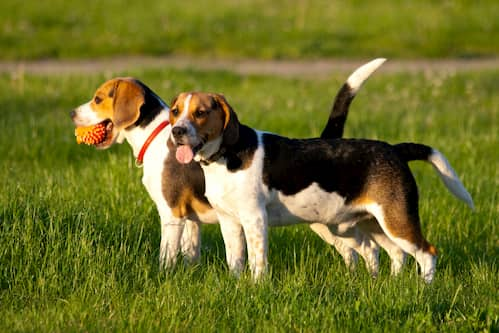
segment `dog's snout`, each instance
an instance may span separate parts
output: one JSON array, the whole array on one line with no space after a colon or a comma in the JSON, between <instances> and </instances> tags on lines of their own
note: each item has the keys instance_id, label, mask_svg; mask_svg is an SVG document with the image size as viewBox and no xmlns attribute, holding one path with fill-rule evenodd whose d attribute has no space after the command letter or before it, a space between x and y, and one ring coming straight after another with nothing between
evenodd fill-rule
<instances>
[{"instance_id":1,"label":"dog's snout","mask_svg":"<svg viewBox=\"0 0 499 333\"><path fill-rule=\"evenodd\" d=\"M179 138L187 133L187 128L182 126L177 126L172 128L172 133L175 138Z\"/></svg>"},{"instance_id":2,"label":"dog's snout","mask_svg":"<svg viewBox=\"0 0 499 333\"><path fill-rule=\"evenodd\" d=\"M76 110L72 110L70 113L70 116L73 120L76 116Z\"/></svg>"}]
</instances>

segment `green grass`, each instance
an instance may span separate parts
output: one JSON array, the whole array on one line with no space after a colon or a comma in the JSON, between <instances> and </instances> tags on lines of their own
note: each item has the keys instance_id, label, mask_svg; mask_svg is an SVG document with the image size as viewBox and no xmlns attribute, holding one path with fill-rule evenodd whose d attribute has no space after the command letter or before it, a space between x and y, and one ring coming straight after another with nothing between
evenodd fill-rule
<instances>
[{"instance_id":1,"label":"green grass","mask_svg":"<svg viewBox=\"0 0 499 333\"><path fill-rule=\"evenodd\" d=\"M436 73L416 74L374 74L354 102L346 128L346 136L376 138L393 142L414 140L437 147L448 157L474 198L478 210L474 214L449 194L429 166L415 162L412 167L420 187L422 223L425 235L440 251L435 282L427 287L417 276L414 261L410 259L400 277L390 278L388 258L383 253L380 277L371 279L362 264L357 272L349 274L336 252L303 226L271 229L270 240L271 275L259 284L253 284L247 274L237 281L228 274L224 260L224 248L218 226L204 226L203 232L202 262L196 267L180 267L166 275L158 271L159 219L153 204L140 183L141 170L135 168L129 147L120 144L105 152L76 144L68 111L88 100L105 76L0 76L0 218L0 331L66 332L71 331L195 331L325 331L377 332L396 331L495 331L499 330L498 195L499 71L445 75ZM223 92L243 122L255 127L297 137L317 136L325 122L332 99L345 77L345 73L323 81L233 75L226 73L164 70L157 72L114 73L138 76L168 102L176 92L195 89Z\"/></svg>"},{"instance_id":2,"label":"green grass","mask_svg":"<svg viewBox=\"0 0 499 333\"><path fill-rule=\"evenodd\" d=\"M155 0L146 2L118 0L94 1L76 1L54 0L49 2L3 0L0 5L0 59L87 58L121 55L184 55L213 57L296 58L317 58L326 57L367 58L385 56L390 58L439 57L478 57L499 55L499 2L492 0L475 2L470 0L450 1L347 1L313 0L239 1L231 0L187 1Z\"/></svg>"}]
</instances>

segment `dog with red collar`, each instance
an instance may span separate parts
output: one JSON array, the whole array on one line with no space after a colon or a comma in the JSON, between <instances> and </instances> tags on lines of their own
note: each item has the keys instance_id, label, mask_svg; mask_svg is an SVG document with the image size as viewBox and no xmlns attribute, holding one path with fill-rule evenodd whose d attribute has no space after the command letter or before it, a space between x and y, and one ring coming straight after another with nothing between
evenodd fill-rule
<instances>
[{"instance_id":1,"label":"dog with red collar","mask_svg":"<svg viewBox=\"0 0 499 333\"><path fill-rule=\"evenodd\" d=\"M175 264L178 254L182 253L187 262L193 262L198 259L200 246L200 223L217 223L216 215L205 196L204 176L198 163L180 164L175 157L175 147L164 145L172 130L169 121L169 108L153 91L140 81L132 78L116 78L106 82L97 89L92 100L76 108L71 114L73 121L76 126L77 140L94 146L99 149L107 149L116 142L121 143L126 140L130 144L137 164L143 167L142 181L159 212L161 224L160 267L165 268ZM397 273L402 266L404 259L404 252L384 235L376 224L366 223L365 234L361 234L354 228L345 228L314 223L309 226L322 238L337 249L348 266L355 267L357 252L363 257L370 272L375 276L378 271L378 244L387 250L392 262L392 273ZM385 59L376 59L360 67L349 77L336 96L328 122L321 136L325 138L341 137L351 101L365 80L383 63ZM413 155L407 151L407 161L412 160Z\"/></svg>"},{"instance_id":2,"label":"dog with red collar","mask_svg":"<svg viewBox=\"0 0 499 333\"><path fill-rule=\"evenodd\" d=\"M413 256L419 265L423 279L429 284L434 278L437 254L436 248L425 239L421 230L418 209L418 189L414 178L407 164L407 155L416 156L431 163L451 193L473 207L472 199L445 157L435 149L425 145L413 143L394 145L379 141L358 139L293 139L253 129L240 123L236 114L223 95L197 92L180 93L171 103L170 120L172 126L169 144L177 146L176 157L180 163L190 163L194 159L201 164L205 177L207 198L217 214L225 243L227 260L230 270L239 274L245 265L245 246L252 275L256 280L266 272L268 244L267 230L269 225L286 225L304 222L358 229L368 234L371 226L380 227L384 235L399 248Z\"/></svg>"}]
</instances>

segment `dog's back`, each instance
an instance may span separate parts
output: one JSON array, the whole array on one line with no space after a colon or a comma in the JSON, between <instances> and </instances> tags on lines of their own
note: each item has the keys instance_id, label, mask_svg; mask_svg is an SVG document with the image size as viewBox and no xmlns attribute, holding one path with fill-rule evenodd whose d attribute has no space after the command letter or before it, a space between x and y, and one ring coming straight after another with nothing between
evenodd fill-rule
<instances>
[{"instance_id":1,"label":"dog's back","mask_svg":"<svg viewBox=\"0 0 499 333\"><path fill-rule=\"evenodd\" d=\"M381 172L388 174L398 172L410 173L406 163L402 163L392 146L384 142L367 140L351 139L333 139L329 140L317 139L290 139L271 134L263 134L262 138L265 151L263 175L263 180L269 187L280 191L287 195L292 195L315 182L328 192L336 192L350 201L358 197L371 180L373 173L379 178ZM294 181L288 181L291 174Z\"/></svg>"}]
</instances>

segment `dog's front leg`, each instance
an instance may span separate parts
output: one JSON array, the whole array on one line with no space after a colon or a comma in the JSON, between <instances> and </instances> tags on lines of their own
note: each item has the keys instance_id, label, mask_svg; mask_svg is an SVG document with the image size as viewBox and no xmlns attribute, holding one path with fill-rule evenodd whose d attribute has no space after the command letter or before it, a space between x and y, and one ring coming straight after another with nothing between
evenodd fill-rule
<instances>
[{"instance_id":1,"label":"dog's front leg","mask_svg":"<svg viewBox=\"0 0 499 333\"><path fill-rule=\"evenodd\" d=\"M227 263L230 271L238 277L244 268L245 262L245 240L242 226L237 220L230 216L222 213L217 213L220 224L221 230L225 245Z\"/></svg>"},{"instance_id":2,"label":"dog's front leg","mask_svg":"<svg viewBox=\"0 0 499 333\"><path fill-rule=\"evenodd\" d=\"M266 210L262 210L252 211L250 215L243 216L241 220L246 238L248 251L248 260L254 281L259 279L267 272L268 260L267 262L268 248L268 227Z\"/></svg>"},{"instance_id":3,"label":"dog's front leg","mask_svg":"<svg viewBox=\"0 0 499 333\"><path fill-rule=\"evenodd\" d=\"M177 258L180 251L180 246L181 238L184 228L184 221L176 219L175 220L171 220L166 223L162 221L161 232L160 257L160 269L164 270L164 269L172 267L176 264Z\"/></svg>"},{"instance_id":4,"label":"dog's front leg","mask_svg":"<svg viewBox=\"0 0 499 333\"><path fill-rule=\"evenodd\" d=\"M187 264L192 264L196 263L199 259L200 255L200 237L201 239L200 231L200 227L199 223L191 220L186 220L181 240L181 245L182 253L184 257L184 262Z\"/></svg>"}]
</instances>

